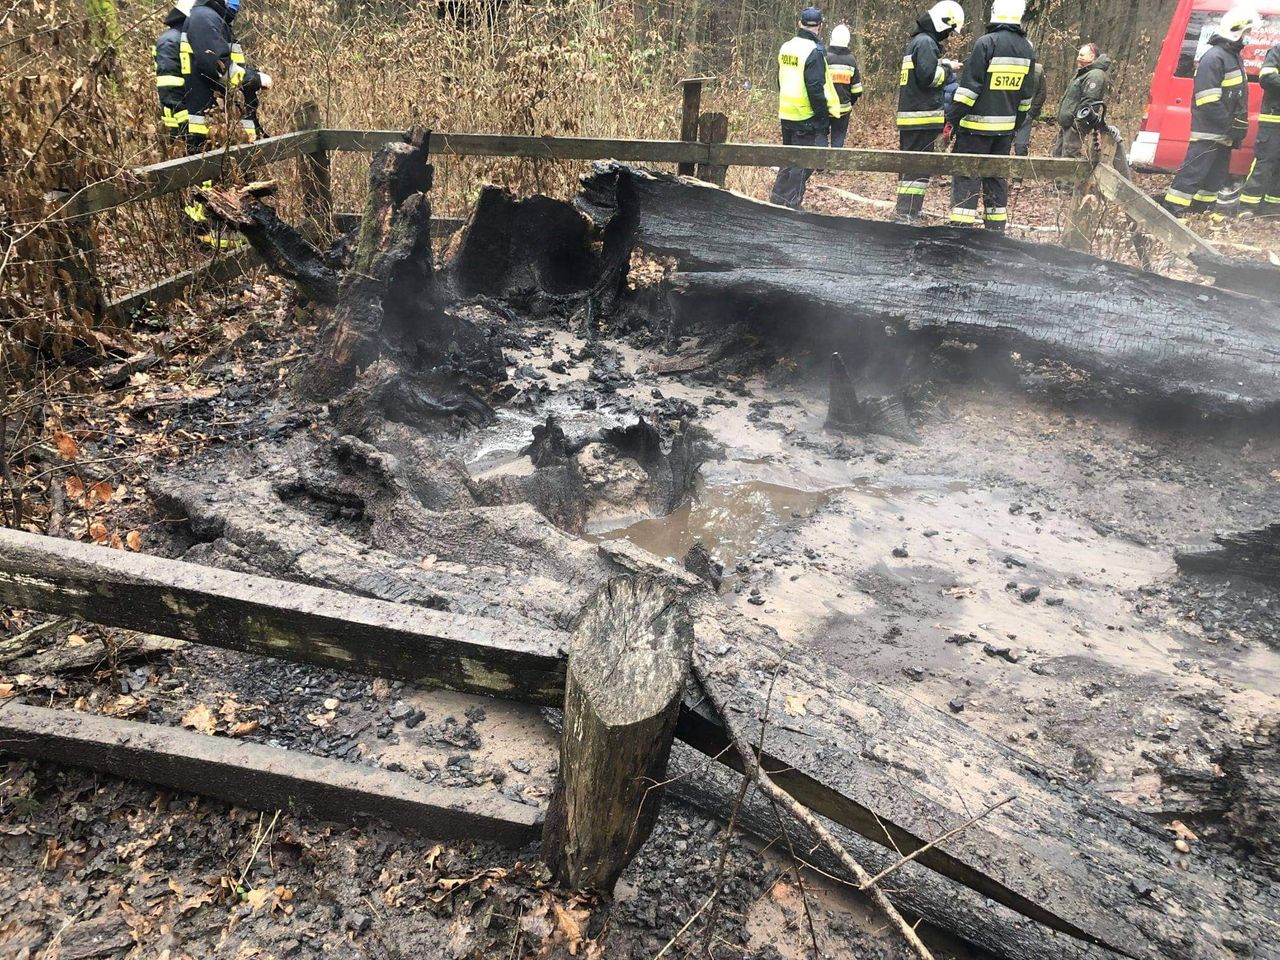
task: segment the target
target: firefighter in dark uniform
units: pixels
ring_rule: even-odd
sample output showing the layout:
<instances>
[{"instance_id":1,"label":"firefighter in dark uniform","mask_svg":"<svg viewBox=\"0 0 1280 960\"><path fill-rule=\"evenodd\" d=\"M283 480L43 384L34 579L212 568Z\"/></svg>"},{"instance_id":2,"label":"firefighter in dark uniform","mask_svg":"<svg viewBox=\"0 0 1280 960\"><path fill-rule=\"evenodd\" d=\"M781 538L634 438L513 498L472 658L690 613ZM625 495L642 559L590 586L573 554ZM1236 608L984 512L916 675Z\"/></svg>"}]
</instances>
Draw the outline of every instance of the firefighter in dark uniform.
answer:
<instances>
[{"instance_id":1,"label":"firefighter in dark uniform","mask_svg":"<svg viewBox=\"0 0 1280 960\"><path fill-rule=\"evenodd\" d=\"M236 92L242 97L244 108L239 122L244 137L249 140L256 139L258 128L256 118L257 95L272 86L272 78L248 63L235 37L232 26L242 0L196 0L187 20L182 42L187 118L186 146L188 155L201 152L207 144L215 108ZM184 207L184 211L200 232L199 240L223 248L240 245L240 238L223 238L210 230L203 202L195 200Z\"/></svg>"},{"instance_id":2,"label":"firefighter in dark uniform","mask_svg":"<svg viewBox=\"0 0 1280 960\"><path fill-rule=\"evenodd\" d=\"M827 146L830 122L839 116L840 102L835 90L821 37L822 13L817 7L808 7L801 13L797 35L782 45L778 57L779 113L783 145ZM780 168L770 195L771 202L797 209L801 209L807 182L813 170L796 167Z\"/></svg>"},{"instance_id":3,"label":"firefighter in dark uniform","mask_svg":"<svg viewBox=\"0 0 1280 960\"><path fill-rule=\"evenodd\" d=\"M965 21L964 9L954 0L941 0L918 18L916 30L909 41L902 59L899 80L899 99L896 117L901 151L934 152L946 123L945 92L947 85L954 81L954 64L942 58L943 47L950 35L962 31ZM929 176L903 174L898 182L896 212L898 219L910 222L920 219L929 182Z\"/></svg>"},{"instance_id":4,"label":"firefighter in dark uniform","mask_svg":"<svg viewBox=\"0 0 1280 960\"><path fill-rule=\"evenodd\" d=\"M1228 185L1232 150L1242 144L1248 129L1248 86L1241 54L1248 34L1257 24L1257 13L1241 6L1224 15L1196 69L1194 82L1190 141L1185 159L1164 198L1165 207L1178 218L1185 218L1189 213L1210 210L1215 221L1220 221L1237 206L1240 193Z\"/></svg>"},{"instance_id":5,"label":"firefighter in dark uniform","mask_svg":"<svg viewBox=\"0 0 1280 960\"><path fill-rule=\"evenodd\" d=\"M851 38L849 28L843 24L838 24L832 31L827 57L833 84L840 102L839 115L830 122L830 147L839 148L845 145L851 114L854 106L864 91L860 70L850 48Z\"/></svg>"},{"instance_id":6,"label":"firefighter in dark uniform","mask_svg":"<svg viewBox=\"0 0 1280 960\"><path fill-rule=\"evenodd\" d=\"M181 53L183 31L194 0L178 0L163 20L166 30L157 38L153 47L157 91L164 130L171 141L184 141L187 133L187 113L184 94L185 81Z\"/></svg>"},{"instance_id":7,"label":"firefighter in dark uniform","mask_svg":"<svg viewBox=\"0 0 1280 960\"><path fill-rule=\"evenodd\" d=\"M1268 51L1257 78L1263 91L1261 109L1258 119L1258 133L1255 142L1255 161L1240 198L1243 205L1241 217L1252 216L1259 212L1265 203L1268 212L1280 213L1280 42Z\"/></svg>"},{"instance_id":8,"label":"firefighter in dark uniform","mask_svg":"<svg viewBox=\"0 0 1280 960\"><path fill-rule=\"evenodd\" d=\"M1025 11L1025 0L994 0L988 32L977 40L967 61L948 118L956 138L954 153L1009 156L1017 130L1028 120L1034 93L1035 52L1021 24ZM951 224L974 227L978 222L978 199L981 192L984 207L983 218L988 229L1003 232L1007 225L1008 180L1004 178L953 177Z\"/></svg>"}]
</instances>

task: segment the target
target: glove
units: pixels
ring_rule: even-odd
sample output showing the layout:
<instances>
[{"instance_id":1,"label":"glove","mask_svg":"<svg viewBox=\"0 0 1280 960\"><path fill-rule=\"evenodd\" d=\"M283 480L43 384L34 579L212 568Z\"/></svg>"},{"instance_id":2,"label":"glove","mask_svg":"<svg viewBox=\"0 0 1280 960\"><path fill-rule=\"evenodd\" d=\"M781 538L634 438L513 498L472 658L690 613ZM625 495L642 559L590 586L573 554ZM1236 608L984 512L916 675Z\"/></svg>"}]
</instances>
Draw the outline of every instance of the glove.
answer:
<instances>
[{"instance_id":1,"label":"glove","mask_svg":"<svg viewBox=\"0 0 1280 960\"><path fill-rule=\"evenodd\" d=\"M259 71L260 85L262 90L266 90L272 88L273 82L271 75L265 72Z\"/></svg>"}]
</instances>

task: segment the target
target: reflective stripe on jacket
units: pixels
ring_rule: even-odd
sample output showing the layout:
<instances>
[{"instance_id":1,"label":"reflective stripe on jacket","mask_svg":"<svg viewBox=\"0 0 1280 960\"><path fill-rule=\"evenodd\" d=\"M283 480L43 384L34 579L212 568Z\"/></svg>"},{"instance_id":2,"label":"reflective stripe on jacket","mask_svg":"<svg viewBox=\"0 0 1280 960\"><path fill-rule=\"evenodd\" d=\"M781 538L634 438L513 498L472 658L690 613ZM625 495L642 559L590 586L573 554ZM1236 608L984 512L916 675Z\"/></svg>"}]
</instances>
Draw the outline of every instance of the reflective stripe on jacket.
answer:
<instances>
[{"instance_id":1,"label":"reflective stripe on jacket","mask_svg":"<svg viewBox=\"0 0 1280 960\"><path fill-rule=\"evenodd\" d=\"M231 88L252 91L260 89L260 79L257 69L246 63L235 39L230 20L231 16L223 0L197 0L186 23L185 35L192 65L187 75L186 106L192 115L207 115L219 97Z\"/></svg>"},{"instance_id":2,"label":"reflective stripe on jacket","mask_svg":"<svg viewBox=\"0 0 1280 960\"><path fill-rule=\"evenodd\" d=\"M1243 62L1240 55L1240 44L1215 36L1196 69L1193 90L1190 141L1208 141L1229 144L1246 130L1248 122L1247 87Z\"/></svg>"},{"instance_id":3,"label":"reflective stripe on jacket","mask_svg":"<svg viewBox=\"0 0 1280 960\"><path fill-rule=\"evenodd\" d=\"M803 121L816 118L824 120L839 116L840 105L823 48L809 32L803 30L782 45L778 57L779 119L794 121Z\"/></svg>"},{"instance_id":4,"label":"reflective stripe on jacket","mask_svg":"<svg viewBox=\"0 0 1280 960\"><path fill-rule=\"evenodd\" d=\"M164 20L166 30L157 38L153 47L153 54L157 94L167 128L175 129L185 122L185 117L178 117L185 111L184 100L185 83L182 66L181 48L182 28L186 18L177 10L171 10Z\"/></svg>"},{"instance_id":5,"label":"reflective stripe on jacket","mask_svg":"<svg viewBox=\"0 0 1280 960\"><path fill-rule=\"evenodd\" d=\"M846 115L852 111L853 106L864 91L862 80L856 60L849 49L832 47L828 50L826 56L832 81L840 103L840 115Z\"/></svg>"},{"instance_id":6,"label":"reflective stripe on jacket","mask_svg":"<svg viewBox=\"0 0 1280 960\"><path fill-rule=\"evenodd\" d=\"M977 40L966 63L959 86L954 93L950 119L964 131L983 136L1003 136L1012 134L1027 118L1036 91L1033 77L1035 62L1034 49L1020 26L1009 24L993 24L989 32Z\"/></svg>"},{"instance_id":7,"label":"reflective stripe on jacket","mask_svg":"<svg viewBox=\"0 0 1280 960\"><path fill-rule=\"evenodd\" d=\"M1260 113L1258 119L1259 127L1280 125L1280 42L1270 49L1266 55L1257 79L1263 91Z\"/></svg>"},{"instance_id":8,"label":"reflective stripe on jacket","mask_svg":"<svg viewBox=\"0 0 1280 960\"><path fill-rule=\"evenodd\" d=\"M898 127L922 129L941 129L945 124L945 87L951 74L940 62L942 47L935 35L926 25L927 17L921 19L917 31L910 40L902 59L899 77L899 100L896 118Z\"/></svg>"}]
</instances>

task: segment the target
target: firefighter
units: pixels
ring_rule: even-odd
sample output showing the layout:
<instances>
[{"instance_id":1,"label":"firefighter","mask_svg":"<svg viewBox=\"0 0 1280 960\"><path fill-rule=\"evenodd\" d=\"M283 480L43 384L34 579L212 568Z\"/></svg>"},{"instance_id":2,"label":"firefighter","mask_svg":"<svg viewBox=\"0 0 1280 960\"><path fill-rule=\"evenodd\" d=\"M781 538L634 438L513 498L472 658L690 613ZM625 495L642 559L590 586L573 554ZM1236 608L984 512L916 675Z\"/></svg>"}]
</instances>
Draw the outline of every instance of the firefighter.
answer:
<instances>
[{"instance_id":1,"label":"firefighter","mask_svg":"<svg viewBox=\"0 0 1280 960\"><path fill-rule=\"evenodd\" d=\"M1009 156L1017 130L1027 121L1034 93L1035 52L1022 26L1026 0L993 0L988 32L977 40L967 61L948 117L953 129L956 153ZM1007 225L1008 181L1004 178L953 177L951 224L974 227L978 221L978 199L982 195L986 228L1003 232Z\"/></svg>"},{"instance_id":2,"label":"firefighter","mask_svg":"<svg viewBox=\"0 0 1280 960\"><path fill-rule=\"evenodd\" d=\"M195 0L181 40L185 82L185 104L187 111L186 153L193 154L201 152L207 144L213 112L220 100L228 107L226 98L237 90L256 117L256 98L260 91L271 89L272 77L248 64L231 27L241 5L241 0ZM239 246L243 242L237 237L223 237L210 229L204 204L197 199L184 206L185 214L196 229L201 242L223 249ZM257 139L257 120L246 112L239 122L246 140ZM205 182L202 187L209 188L212 182Z\"/></svg>"},{"instance_id":3,"label":"firefighter","mask_svg":"<svg viewBox=\"0 0 1280 960\"><path fill-rule=\"evenodd\" d=\"M164 18L165 31L157 38L153 47L157 92L165 131L171 142L184 141L187 133L187 112L184 101L184 91L185 83L181 52L183 31L194 0L178 0Z\"/></svg>"},{"instance_id":4,"label":"firefighter","mask_svg":"<svg viewBox=\"0 0 1280 960\"><path fill-rule=\"evenodd\" d=\"M778 57L779 113L783 145L826 146L831 121L839 117L840 101L835 89L821 38L823 15L817 7L808 7L800 14L797 34L781 46ZM795 167L780 168L770 195L771 202L801 210L807 182L813 170Z\"/></svg>"},{"instance_id":5,"label":"firefighter","mask_svg":"<svg viewBox=\"0 0 1280 960\"><path fill-rule=\"evenodd\" d=\"M272 88L272 77L248 64L234 34L232 26L242 0L195 0L185 31L185 52L190 56L190 71L187 76L185 104L188 111L188 153L200 153L207 141L214 107L234 90L243 97L255 98L260 91ZM244 134L251 138L256 136L256 121L246 116L239 120Z\"/></svg>"},{"instance_id":6,"label":"firefighter","mask_svg":"<svg viewBox=\"0 0 1280 960\"><path fill-rule=\"evenodd\" d=\"M1087 43L1079 49L1076 60L1077 72L1065 91L1056 118L1060 131L1052 154L1056 157L1078 158L1084 156L1084 142L1081 136L1081 117L1084 111L1100 121L1105 115L1105 106L1112 60L1106 55L1100 53L1096 43ZM1099 124L1086 124L1084 129L1096 129Z\"/></svg>"},{"instance_id":7,"label":"firefighter","mask_svg":"<svg viewBox=\"0 0 1280 960\"><path fill-rule=\"evenodd\" d=\"M1252 217L1264 203L1271 212L1280 213L1280 42L1266 53L1258 78L1263 94L1260 113L1258 117L1258 132L1255 142L1255 161L1240 198L1243 206L1241 217Z\"/></svg>"},{"instance_id":8,"label":"firefighter","mask_svg":"<svg viewBox=\"0 0 1280 960\"><path fill-rule=\"evenodd\" d=\"M1238 6L1224 15L1197 67L1194 81L1190 141L1186 157L1164 198L1165 206L1177 217L1184 218L1191 212L1210 210L1214 221L1221 222L1238 203L1240 192L1228 185L1232 150L1241 146L1248 129L1248 87L1241 53L1248 33L1258 24L1258 15L1250 9Z\"/></svg>"},{"instance_id":9,"label":"firefighter","mask_svg":"<svg viewBox=\"0 0 1280 960\"><path fill-rule=\"evenodd\" d=\"M963 30L965 19L964 9L954 0L942 0L920 16L902 58L899 79L899 100L896 118L901 151L934 152L946 122L945 91L956 79L958 65L941 57L945 43L953 34ZM903 173L898 182L896 212L898 220L912 222L920 219L930 177Z\"/></svg>"},{"instance_id":10,"label":"firefighter","mask_svg":"<svg viewBox=\"0 0 1280 960\"><path fill-rule=\"evenodd\" d=\"M840 102L839 116L830 121L830 147L844 147L853 107L864 91L858 65L850 49L850 31L846 24L838 24L832 31L827 57L833 84Z\"/></svg>"},{"instance_id":11,"label":"firefighter","mask_svg":"<svg viewBox=\"0 0 1280 960\"><path fill-rule=\"evenodd\" d=\"M1034 93L1027 116L1015 134L1013 149L1015 156L1029 156L1034 123L1039 120L1047 97L1047 84L1042 64L1038 62L1033 66L1032 77Z\"/></svg>"}]
</instances>

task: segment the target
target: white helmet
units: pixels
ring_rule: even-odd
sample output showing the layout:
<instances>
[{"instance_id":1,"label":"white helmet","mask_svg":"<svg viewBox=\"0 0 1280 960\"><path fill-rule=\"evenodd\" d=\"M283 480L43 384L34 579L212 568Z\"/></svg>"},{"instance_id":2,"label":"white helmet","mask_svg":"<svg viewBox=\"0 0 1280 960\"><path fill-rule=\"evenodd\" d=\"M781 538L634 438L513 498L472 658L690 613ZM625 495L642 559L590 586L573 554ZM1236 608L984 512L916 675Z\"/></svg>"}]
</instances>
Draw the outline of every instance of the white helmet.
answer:
<instances>
[{"instance_id":1,"label":"white helmet","mask_svg":"<svg viewBox=\"0 0 1280 960\"><path fill-rule=\"evenodd\" d=\"M175 0L174 9L181 13L184 16L189 16L194 5L195 0Z\"/></svg>"},{"instance_id":2,"label":"white helmet","mask_svg":"<svg viewBox=\"0 0 1280 960\"><path fill-rule=\"evenodd\" d=\"M1027 9L1025 0L993 0L990 23L1020 25Z\"/></svg>"},{"instance_id":3,"label":"white helmet","mask_svg":"<svg viewBox=\"0 0 1280 960\"><path fill-rule=\"evenodd\" d=\"M1240 6L1231 9L1223 17L1216 31L1216 35L1237 42L1241 41L1249 32L1260 24L1260 17L1254 9L1244 6Z\"/></svg>"},{"instance_id":4,"label":"white helmet","mask_svg":"<svg viewBox=\"0 0 1280 960\"><path fill-rule=\"evenodd\" d=\"M833 28L830 38L830 46L835 47L847 48L850 46L851 36L848 26L844 24L840 24Z\"/></svg>"},{"instance_id":5,"label":"white helmet","mask_svg":"<svg viewBox=\"0 0 1280 960\"><path fill-rule=\"evenodd\" d=\"M965 22L965 13L960 4L954 0L941 0L928 10L935 31L940 34L946 33L949 31L962 32Z\"/></svg>"}]
</instances>

